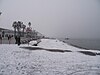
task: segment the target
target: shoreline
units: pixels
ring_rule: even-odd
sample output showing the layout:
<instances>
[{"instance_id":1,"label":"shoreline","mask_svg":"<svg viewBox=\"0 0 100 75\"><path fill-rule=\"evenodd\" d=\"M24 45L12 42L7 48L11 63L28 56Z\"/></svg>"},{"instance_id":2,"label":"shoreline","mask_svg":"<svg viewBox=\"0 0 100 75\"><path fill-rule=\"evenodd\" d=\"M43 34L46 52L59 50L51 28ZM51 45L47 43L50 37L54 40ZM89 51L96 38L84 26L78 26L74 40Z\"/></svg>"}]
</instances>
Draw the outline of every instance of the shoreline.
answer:
<instances>
[{"instance_id":1,"label":"shoreline","mask_svg":"<svg viewBox=\"0 0 100 75\"><path fill-rule=\"evenodd\" d=\"M64 40L57 39L71 46L76 47L81 49L90 50L90 49L78 46L71 43L69 43Z\"/></svg>"},{"instance_id":2,"label":"shoreline","mask_svg":"<svg viewBox=\"0 0 100 75\"><path fill-rule=\"evenodd\" d=\"M100 49L94 49L82 47L71 43L61 40L59 41L61 41L68 44L69 45L75 47L82 49L89 50L95 50L100 51Z\"/></svg>"},{"instance_id":3,"label":"shoreline","mask_svg":"<svg viewBox=\"0 0 100 75\"><path fill-rule=\"evenodd\" d=\"M90 49L83 47L78 46L70 43L67 43L67 44L72 46L75 47L82 49L89 50L90 50Z\"/></svg>"}]
</instances>

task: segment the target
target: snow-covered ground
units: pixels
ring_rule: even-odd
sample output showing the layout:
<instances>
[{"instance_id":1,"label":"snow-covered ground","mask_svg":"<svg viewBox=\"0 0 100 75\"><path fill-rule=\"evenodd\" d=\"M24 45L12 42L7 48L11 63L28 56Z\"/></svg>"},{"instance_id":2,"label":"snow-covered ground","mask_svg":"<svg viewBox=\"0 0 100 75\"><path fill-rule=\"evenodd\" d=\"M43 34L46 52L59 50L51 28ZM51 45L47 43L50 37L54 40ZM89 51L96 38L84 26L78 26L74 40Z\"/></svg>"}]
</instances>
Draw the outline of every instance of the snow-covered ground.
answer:
<instances>
[{"instance_id":1,"label":"snow-covered ground","mask_svg":"<svg viewBox=\"0 0 100 75\"><path fill-rule=\"evenodd\" d=\"M40 43L36 47L29 45L21 45L20 47L16 45L12 44L9 45L5 44L0 45L0 75L100 75L100 54L99 56L100 51L94 50L88 50L90 52L98 54L99 55L87 55L83 53L79 52L80 51L88 51L86 50L77 48L71 46L56 39L57 40L47 39L42 39ZM56 52L50 51L52 50L57 50ZM59 50L66 51L64 52L60 52ZM67 52L67 50L70 50L70 52Z\"/></svg>"}]
</instances>

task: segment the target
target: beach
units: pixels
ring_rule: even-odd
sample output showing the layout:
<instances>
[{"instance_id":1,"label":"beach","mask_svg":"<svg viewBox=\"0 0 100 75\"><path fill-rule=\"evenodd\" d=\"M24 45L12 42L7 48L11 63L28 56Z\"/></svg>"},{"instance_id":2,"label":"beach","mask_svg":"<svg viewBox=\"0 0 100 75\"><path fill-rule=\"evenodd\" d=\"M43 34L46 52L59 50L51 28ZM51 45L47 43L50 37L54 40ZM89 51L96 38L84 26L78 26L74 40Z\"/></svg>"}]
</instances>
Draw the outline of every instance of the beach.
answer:
<instances>
[{"instance_id":1,"label":"beach","mask_svg":"<svg viewBox=\"0 0 100 75\"><path fill-rule=\"evenodd\" d=\"M3 75L99 75L100 73L100 64L97 62L100 62L100 54L99 56L100 51L93 50L89 50L90 54L86 54L84 53L86 50L74 47L60 41L56 39L41 39L41 43L38 44L38 46L34 46L26 44L24 44L20 46L18 46L14 44L4 44L0 45L0 74ZM83 51L83 53L81 52L79 51ZM91 54L92 53L94 54Z\"/></svg>"}]
</instances>

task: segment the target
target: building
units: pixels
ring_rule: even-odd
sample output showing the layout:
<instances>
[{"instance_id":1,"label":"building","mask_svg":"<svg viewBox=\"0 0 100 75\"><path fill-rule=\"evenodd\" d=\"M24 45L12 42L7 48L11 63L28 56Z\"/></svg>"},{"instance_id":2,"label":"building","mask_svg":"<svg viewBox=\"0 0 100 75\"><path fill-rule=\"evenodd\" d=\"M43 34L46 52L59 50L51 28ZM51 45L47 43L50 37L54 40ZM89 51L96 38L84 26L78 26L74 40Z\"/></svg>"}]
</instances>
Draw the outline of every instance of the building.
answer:
<instances>
[{"instance_id":1,"label":"building","mask_svg":"<svg viewBox=\"0 0 100 75\"><path fill-rule=\"evenodd\" d=\"M24 31L24 36L22 36L20 37L30 38L37 39L45 37L42 35L42 34L35 30L32 30L32 28L27 27L25 33ZM11 36L14 37L14 31L12 30L1 28L0 29L0 35L5 38L6 36L7 38L9 34ZM22 35L23 33L21 30L20 34ZM16 36L18 33L19 32L16 32Z\"/></svg>"},{"instance_id":2,"label":"building","mask_svg":"<svg viewBox=\"0 0 100 75\"><path fill-rule=\"evenodd\" d=\"M13 30L3 29L5 28L0 28L0 35L3 37L7 37L9 35L13 36L14 35L14 31Z\"/></svg>"}]
</instances>

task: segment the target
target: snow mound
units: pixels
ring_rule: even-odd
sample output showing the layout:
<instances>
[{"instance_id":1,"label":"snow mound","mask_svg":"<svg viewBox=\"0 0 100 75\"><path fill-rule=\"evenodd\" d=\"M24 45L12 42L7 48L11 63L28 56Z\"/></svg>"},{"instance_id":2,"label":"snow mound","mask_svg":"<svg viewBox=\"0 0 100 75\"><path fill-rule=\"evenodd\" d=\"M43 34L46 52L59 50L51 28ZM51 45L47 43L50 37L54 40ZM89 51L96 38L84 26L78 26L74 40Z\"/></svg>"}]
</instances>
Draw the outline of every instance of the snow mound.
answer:
<instances>
[{"instance_id":1,"label":"snow mound","mask_svg":"<svg viewBox=\"0 0 100 75\"><path fill-rule=\"evenodd\" d=\"M84 49L79 48L66 44L68 43L65 43L57 39L43 39L39 40L39 44L38 41L30 41L29 45L30 43L30 47L38 47L46 49L55 49L66 50L70 50L75 52L80 51L87 51ZM87 50L94 53L100 53L100 51L96 50ZM35 46L33 45L37 43L37 44L39 45Z\"/></svg>"},{"instance_id":2,"label":"snow mound","mask_svg":"<svg viewBox=\"0 0 100 75\"><path fill-rule=\"evenodd\" d=\"M56 39L41 39L41 42L37 45L43 48L56 49L64 49L62 50L67 49L67 44L62 42L63 41L60 41Z\"/></svg>"}]
</instances>

